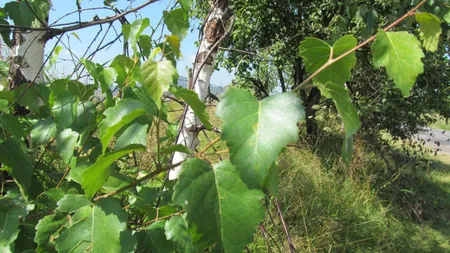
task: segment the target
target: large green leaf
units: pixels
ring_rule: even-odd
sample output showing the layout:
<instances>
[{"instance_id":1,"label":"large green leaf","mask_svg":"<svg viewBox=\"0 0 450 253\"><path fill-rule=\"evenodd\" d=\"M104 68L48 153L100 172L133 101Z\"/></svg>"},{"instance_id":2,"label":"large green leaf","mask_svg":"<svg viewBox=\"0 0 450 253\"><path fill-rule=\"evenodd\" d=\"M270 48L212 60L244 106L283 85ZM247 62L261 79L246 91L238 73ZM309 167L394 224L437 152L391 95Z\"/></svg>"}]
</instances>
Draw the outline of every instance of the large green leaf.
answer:
<instances>
[{"instance_id":1,"label":"large green leaf","mask_svg":"<svg viewBox=\"0 0 450 253\"><path fill-rule=\"evenodd\" d=\"M332 47L326 42L316 38L307 38L301 42L299 49L299 54L305 61L306 70L311 73L313 73L320 68L331 59L335 59L356 46L357 42L356 38L352 35L346 35L337 40ZM354 52L336 62L335 62L330 66L325 69L313 79L314 83L324 85L330 82L343 86L350 78L351 70L356 64L356 57Z\"/></svg>"},{"instance_id":2,"label":"large green leaf","mask_svg":"<svg viewBox=\"0 0 450 253\"><path fill-rule=\"evenodd\" d=\"M201 252L201 250L194 245L194 242L201 237L188 229L188 223L186 219L186 215L181 216L175 216L173 217L165 223L165 234L168 240L174 241L174 245L179 252L188 252L192 253L197 252Z\"/></svg>"},{"instance_id":3,"label":"large green leaf","mask_svg":"<svg viewBox=\"0 0 450 253\"><path fill-rule=\"evenodd\" d=\"M147 142L147 133L149 125L145 124L134 123L127 127L127 128L117 139L116 143L115 144L115 149L120 149L126 146L133 144L138 144L144 146L146 146Z\"/></svg>"},{"instance_id":4,"label":"large green leaf","mask_svg":"<svg viewBox=\"0 0 450 253\"><path fill-rule=\"evenodd\" d=\"M71 222L63 232L59 236L56 240L56 249L60 252L90 252L94 253L99 252L134 252L137 244L136 240L127 229L127 214L120 205L117 200L111 199L104 199L99 201L93 206L86 206L79 209L71 218Z\"/></svg>"},{"instance_id":5,"label":"large green leaf","mask_svg":"<svg viewBox=\"0 0 450 253\"><path fill-rule=\"evenodd\" d=\"M116 104L116 106L108 108L104 113L105 117L99 125L100 133L100 137L102 144L102 150L104 154L109 143L114 135L123 127L127 125L134 120L139 117L147 115L149 113L146 106L141 102L136 100L130 99L125 99Z\"/></svg>"},{"instance_id":6,"label":"large green leaf","mask_svg":"<svg viewBox=\"0 0 450 253\"><path fill-rule=\"evenodd\" d=\"M240 89L230 88L222 97L216 112L222 121L222 138L226 143L229 148L231 162L235 165L243 180L250 188L261 188L269 173L269 169L277 158L280 151L284 147L290 142L296 141L298 137L298 130L297 123L305 119L305 115L304 108L300 99L293 93L283 93L268 97L262 101L258 101L253 95L246 91Z\"/></svg>"},{"instance_id":7,"label":"large green leaf","mask_svg":"<svg viewBox=\"0 0 450 253\"><path fill-rule=\"evenodd\" d=\"M190 106L205 127L207 129L211 129L212 125L209 121L209 115L207 111L206 112L206 107L204 103L199 99L198 94L191 90L190 90L182 88L178 90L173 94L177 97L177 98L182 99Z\"/></svg>"},{"instance_id":8,"label":"large green leaf","mask_svg":"<svg viewBox=\"0 0 450 253\"><path fill-rule=\"evenodd\" d=\"M23 137L25 133L22 125L18 119L18 118L8 114L6 114L0 116L0 127L3 127L7 131L13 136L19 139Z\"/></svg>"},{"instance_id":9,"label":"large green leaf","mask_svg":"<svg viewBox=\"0 0 450 253\"><path fill-rule=\"evenodd\" d=\"M124 24L122 27L123 32L125 41L126 40L130 40L130 45L134 52L136 53L138 52L137 43L139 37L144 30L149 26L150 22L151 21L147 18L143 19L139 19L135 20L132 24Z\"/></svg>"},{"instance_id":10,"label":"large green leaf","mask_svg":"<svg viewBox=\"0 0 450 253\"><path fill-rule=\"evenodd\" d=\"M43 217L36 226L36 234L34 240L38 245L41 248L49 252L54 252L55 243L54 239L57 235L59 230L61 230L64 226L68 222L67 217L60 217L54 214Z\"/></svg>"},{"instance_id":11,"label":"large green leaf","mask_svg":"<svg viewBox=\"0 0 450 253\"><path fill-rule=\"evenodd\" d=\"M114 68L115 69L117 74L116 79L117 84L121 87L126 83L130 84L134 82L132 72L132 70L135 64L133 60L126 56L122 55L117 55L112 62L110 66Z\"/></svg>"},{"instance_id":12,"label":"large green leaf","mask_svg":"<svg viewBox=\"0 0 450 253\"><path fill-rule=\"evenodd\" d=\"M56 128L56 124L54 123L53 118L49 117L49 118L41 120L39 120L33 128L31 132L31 138L34 146L38 146L40 145L47 144L51 139L51 138L55 137Z\"/></svg>"},{"instance_id":13,"label":"large green leaf","mask_svg":"<svg viewBox=\"0 0 450 253\"><path fill-rule=\"evenodd\" d=\"M144 150L146 148L143 146L134 144L118 150L101 155L94 164L90 166L83 172L82 179L82 186L87 196L90 198L99 190L108 179L110 174L110 165L118 159L123 156L131 152Z\"/></svg>"},{"instance_id":14,"label":"large green leaf","mask_svg":"<svg viewBox=\"0 0 450 253\"><path fill-rule=\"evenodd\" d=\"M157 62L151 60L147 60L141 67L141 71L142 81L143 86L146 91L151 97L158 108L161 108L161 100L163 93L168 91L171 83L173 82L173 77L176 73L175 69L171 62L166 60Z\"/></svg>"},{"instance_id":15,"label":"large green leaf","mask_svg":"<svg viewBox=\"0 0 450 253\"><path fill-rule=\"evenodd\" d=\"M187 13L183 10L183 9L179 8L173 10L169 12L165 11L164 14L164 22L169 30L171 32L176 35L177 35L181 38L184 38L187 34L187 32L189 28L189 21Z\"/></svg>"},{"instance_id":16,"label":"large green leaf","mask_svg":"<svg viewBox=\"0 0 450 253\"><path fill-rule=\"evenodd\" d=\"M211 245L217 243L222 252L240 252L244 249L245 245L253 241L253 236L259 223L264 218L264 210L262 206L261 200L264 196L260 190L249 190L240 178L233 165L228 161L223 162L218 164L213 167L208 163L202 160L196 159L190 159L183 163L182 168L178 183L174 186L173 203L183 206L187 214L186 218L189 224L196 227L198 233L202 234L201 240L207 242Z\"/></svg>"},{"instance_id":17,"label":"large green leaf","mask_svg":"<svg viewBox=\"0 0 450 253\"><path fill-rule=\"evenodd\" d=\"M17 1L11 1L7 3L6 3L4 7L5 11L7 12L10 19L14 21L14 24L24 26L31 26L33 21L34 21L35 17L31 9L30 9L25 1L15 2Z\"/></svg>"},{"instance_id":18,"label":"large green leaf","mask_svg":"<svg viewBox=\"0 0 450 253\"><path fill-rule=\"evenodd\" d=\"M26 210L22 207L15 206L10 200L6 199L0 199L0 252L5 253L14 252L14 243L19 233L19 227L20 219L25 217L27 214Z\"/></svg>"},{"instance_id":19,"label":"large green leaf","mask_svg":"<svg viewBox=\"0 0 450 253\"><path fill-rule=\"evenodd\" d=\"M56 96L52 110L56 122L57 130L61 131L71 126L77 114L78 97L68 92L62 92Z\"/></svg>"},{"instance_id":20,"label":"large green leaf","mask_svg":"<svg viewBox=\"0 0 450 253\"><path fill-rule=\"evenodd\" d=\"M178 0L179 3L182 8L185 12L189 12L191 8L192 4L192 0Z\"/></svg>"},{"instance_id":21,"label":"large green leaf","mask_svg":"<svg viewBox=\"0 0 450 253\"><path fill-rule=\"evenodd\" d=\"M57 211L65 213L71 213L76 211L81 208L92 204L84 195L66 194L62 199L57 202L58 207Z\"/></svg>"},{"instance_id":22,"label":"large green leaf","mask_svg":"<svg viewBox=\"0 0 450 253\"><path fill-rule=\"evenodd\" d=\"M357 132L361 125L357 111L353 105L347 89L343 86L336 84L332 83L328 83L328 84L324 86L320 86L322 93L328 97L333 99L334 103L344 124L346 136L347 138L353 135Z\"/></svg>"},{"instance_id":23,"label":"large green leaf","mask_svg":"<svg viewBox=\"0 0 450 253\"><path fill-rule=\"evenodd\" d=\"M419 74L423 73L424 69L424 66L421 60L425 55L420 47L420 43L415 36L406 32L386 32L380 29L372 46L373 61L376 68L384 67L386 68L388 76L393 79L395 84L401 91L405 97L409 96L411 90Z\"/></svg>"},{"instance_id":24,"label":"large green leaf","mask_svg":"<svg viewBox=\"0 0 450 253\"><path fill-rule=\"evenodd\" d=\"M419 28L420 32L420 37L423 43L425 49L431 52L435 52L438 48L439 38L442 33L441 24L441 20L437 17L430 13L416 13L415 15L416 21L420 24Z\"/></svg>"},{"instance_id":25,"label":"large green leaf","mask_svg":"<svg viewBox=\"0 0 450 253\"><path fill-rule=\"evenodd\" d=\"M147 229L140 231L136 234L138 242L137 252L141 253L148 252L163 253L167 253L174 252L173 244L171 241L167 240L165 234L164 235L165 230L164 229L166 221L157 221L150 225Z\"/></svg>"},{"instance_id":26,"label":"large green leaf","mask_svg":"<svg viewBox=\"0 0 450 253\"><path fill-rule=\"evenodd\" d=\"M23 144L14 139L8 139L0 143L0 161L5 165L10 168L12 175L19 185L22 191L26 192L30 185L31 179L33 172L33 165L30 158L26 152Z\"/></svg>"},{"instance_id":27,"label":"large green leaf","mask_svg":"<svg viewBox=\"0 0 450 253\"><path fill-rule=\"evenodd\" d=\"M56 149L59 153L66 164L70 165L73 155L74 150L78 143L79 134L77 132L73 131L70 129L66 129L62 131L61 131L56 138Z\"/></svg>"}]
</instances>

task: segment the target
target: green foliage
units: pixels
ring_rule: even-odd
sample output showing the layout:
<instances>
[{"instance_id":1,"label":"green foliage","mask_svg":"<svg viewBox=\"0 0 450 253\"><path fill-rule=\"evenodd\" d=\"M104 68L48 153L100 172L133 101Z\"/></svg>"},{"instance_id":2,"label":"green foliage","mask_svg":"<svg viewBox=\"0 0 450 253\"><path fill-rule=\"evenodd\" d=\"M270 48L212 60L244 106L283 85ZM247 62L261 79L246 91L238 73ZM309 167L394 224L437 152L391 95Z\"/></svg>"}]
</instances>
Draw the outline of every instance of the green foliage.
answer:
<instances>
[{"instance_id":1,"label":"green foliage","mask_svg":"<svg viewBox=\"0 0 450 253\"><path fill-rule=\"evenodd\" d=\"M183 206L187 213L186 218L190 224L197 226L197 232L203 234L200 240L211 244L218 242L216 246L219 251L228 252L239 252L243 250L245 245L252 241L255 228L264 216L264 210L260 202L263 197L262 191L256 190L249 190L240 177L233 165L227 161L218 164L213 167L208 163L204 161L196 159L190 159L183 163L183 169L178 182L174 189L173 199L176 204Z\"/></svg>"},{"instance_id":2,"label":"green foliage","mask_svg":"<svg viewBox=\"0 0 450 253\"><path fill-rule=\"evenodd\" d=\"M14 178L17 182L22 192L26 193L30 187L31 179L33 172L33 164L30 158L27 154L24 145L17 140L12 138L10 138L0 143L0 157L2 162L6 167L6 171L10 172ZM3 167L2 170L5 170Z\"/></svg>"},{"instance_id":3,"label":"green foliage","mask_svg":"<svg viewBox=\"0 0 450 253\"><path fill-rule=\"evenodd\" d=\"M203 125L204 125L206 129L211 129L212 125L209 121L209 116L206 110L206 108L205 104L201 101L200 100L197 94L193 91L186 89L182 88L177 90L174 94L177 98L184 100L192 109L198 117Z\"/></svg>"},{"instance_id":4,"label":"green foliage","mask_svg":"<svg viewBox=\"0 0 450 253\"><path fill-rule=\"evenodd\" d=\"M19 233L19 227L20 219L25 217L27 214L26 210L23 207L17 206L9 199L5 198L6 199L0 199L0 251L5 253L10 252L14 252L14 243Z\"/></svg>"},{"instance_id":5,"label":"green foliage","mask_svg":"<svg viewBox=\"0 0 450 253\"><path fill-rule=\"evenodd\" d=\"M141 74L144 78L143 77L142 83L144 88L151 97L156 104L158 108L161 108L161 99L163 94L168 91L172 82L173 78L175 74L175 69L171 62L166 60L164 61L156 62L149 60L142 65L141 70Z\"/></svg>"},{"instance_id":6,"label":"green foliage","mask_svg":"<svg viewBox=\"0 0 450 253\"><path fill-rule=\"evenodd\" d=\"M172 10L169 12L164 12L164 21L167 26L168 29L174 34L180 37L180 38L184 38L187 34L187 32L189 28L189 22L188 17L184 9L179 8L177 9ZM186 3L182 5L186 6Z\"/></svg>"},{"instance_id":7,"label":"green foliage","mask_svg":"<svg viewBox=\"0 0 450 253\"><path fill-rule=\"evenodd\" d=\"M441 20L432 14L430 13L417 13L415 16L416 20L420 25L419 30L420 28L420 37L423 42L423 45L425 49L431 52L436 52L438 48L439 40L442 33L441 24Z\"/></svg>"},{"instance_id":8,"label":"green foliage","mask_svg":"<svg viewBox=\"0 0 450 253\"><path fill-rule=\"evenodd\" d=\"M373 58L374 65L378 68L382 67L386 67L388 76L393 79L395 84L402 92L403 96L409 96L412 88L419 74L423 73L424 69L422 61L424 54L420 48L420 44L416 37L406 32L386 32L379 30L377 34L377 38L372 46Z\"/></svg>"},{"instance_id":9,"label":"green foliage","mask_svg":"<svg viewBox=\"0 0 450 253\"><path fill-rule=\"evenodd\" d=\"M268 175L271 165L275 162L278 155L282 148L290 142L296 141L298 137L297 123L304 120L304 111L301 100L292 93L279 94L268 98L262 101L259 101L246 91L238 89L231 88L222 96L222 100L217 109L217 115L222 119L222 137L226 142L230 150L231 161L236 166L236 170L240 173L245 183L251 188L261 188ZM284 131L273 131L279 127L280 122L283 122L284 127Z\"/></svg>"}]
</instances>

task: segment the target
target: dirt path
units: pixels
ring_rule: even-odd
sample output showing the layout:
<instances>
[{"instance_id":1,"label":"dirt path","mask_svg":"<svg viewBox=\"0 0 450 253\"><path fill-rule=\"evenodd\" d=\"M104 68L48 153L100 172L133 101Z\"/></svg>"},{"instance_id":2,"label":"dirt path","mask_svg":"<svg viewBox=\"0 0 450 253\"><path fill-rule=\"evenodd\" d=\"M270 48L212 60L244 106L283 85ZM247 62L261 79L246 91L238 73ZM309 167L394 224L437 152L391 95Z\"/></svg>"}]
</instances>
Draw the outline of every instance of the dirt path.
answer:
<instances>
[{"instance_id":1,"label":"dirt path","mask_svg":"<svg viewBox=\"0 0 450 253\"><path fill-rule=\"evenodd\" d=\"M440 129L428 128L418 134L417 137L420 141L420 138L426 142L425 146L433 151L435 151L439 149L439 153L441 154L450 155L450 131L446 132L446 131Z\"/></svg>"}]
</instances>

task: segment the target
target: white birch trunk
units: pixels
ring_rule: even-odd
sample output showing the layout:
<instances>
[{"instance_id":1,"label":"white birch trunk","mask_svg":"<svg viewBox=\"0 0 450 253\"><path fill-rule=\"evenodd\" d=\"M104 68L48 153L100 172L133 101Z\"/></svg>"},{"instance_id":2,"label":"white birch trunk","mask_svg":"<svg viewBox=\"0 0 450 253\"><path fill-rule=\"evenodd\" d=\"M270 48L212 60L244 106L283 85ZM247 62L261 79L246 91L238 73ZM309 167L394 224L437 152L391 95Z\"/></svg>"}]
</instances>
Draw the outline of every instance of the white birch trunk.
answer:
<instances>
[{"instance_id":1,"label":"white birch trunk","mask_svg":"<svg viewBox=\"0 0 450 253\"><path fill-rule=\"evenodd\" d=\"M214 59L217 53L217 47L211 52L210 52L214 45L222 36L225 32L226 17L226 13L228 6L228 0L211 0L212 10L206 20L203 32L202 40L194 64L193 75L194 80L198 73L198 79L190 82L195 82L193 85L193 89L198 95L201 101L206 102L206 99L209 94L210 81L213 70ZM192 109L188 106L179 134L177 144L181 144L186 146L191 150L195 150L199 143L198 137L198 133L195 129L196 125L200 124L200 120L195 115ZM187 159L189 155L184 153L176 152L175 153L172 160L172 164L177 164ZM169 172L169 179L172 180L177 179L181 171L181 166L179 166ZM200 70L200 68L204 60L205 62L204 66Z\"/></svg>"}]
</instances>

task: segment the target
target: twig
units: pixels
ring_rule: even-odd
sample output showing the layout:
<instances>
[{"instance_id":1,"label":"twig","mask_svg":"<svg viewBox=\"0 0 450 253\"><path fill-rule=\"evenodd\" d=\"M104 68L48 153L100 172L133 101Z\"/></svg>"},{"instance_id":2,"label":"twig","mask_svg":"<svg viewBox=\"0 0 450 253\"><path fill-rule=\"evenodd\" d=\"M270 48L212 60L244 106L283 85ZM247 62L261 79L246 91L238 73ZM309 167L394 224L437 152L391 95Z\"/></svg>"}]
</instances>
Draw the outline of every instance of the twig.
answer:
<instances>
[{"instance_id":1,"label":"twig","mask_svg":"<svg viewBox=\"0 0 450 253\"><path fill-rule=\"evenodd\" d=\"M207 150L209 150L209 148L210 148L216 143L219 141L220 141L220 137L218 137L212 141L202 150L197 154L197 157L202 157Z\"/></svg>"},{"instance_id":2,"label":"twig","mask_svg":"<svg viewBox=\"0 0 450 253\"><path fill-rule=\"evenodd\" d=\"M63 175L58 183L55 188L57 189L60 188L65 179L69 173L71 169L69 166L68 166L65 171Z\"/></svg>"},{"instance_id":3,"label":"twig","mask_svg":"<svg viewBox=\"0 0 450 253\"><path fill-rule=\"evenodd\" d=\"M175 213L161 217L158 217L152 220L148 221L144 223L143 222L143 226L146 226L151 224L157 221L164 220L168 218L172 218L171 217L180 215L184 213L186 211L182 210L180 211L179 211Z\"/></svg>"},{"instance_id":4,"label":"twig","mask_svg":"<svg viewBox=\"0 0 450 253\"><path fill-rule=\"evenodd\" d=\"M135 186L136 186L142 182L155 176L161 173L172 169L180 165L181 165L182 162L175 164L164 168L158 169L137 180L134 181L128 185L116 190L106 194L99 196L94 199L96 201L113 196L119 193L129 189Z\"/></svg>"},{"instance_id":5,"label":"twig","mask_svg":"<svg viewBox=\"0 0 450 253\"><path fill-rule=\"evenodd\" d=\"M277 212L279 216L283 226L283 229L286 235L290 249L291 253L295 253L296 251L291 239L286 222L285 222L281 209L277 198L275 198L275 202L277 210Z\"/></svg>"},{"instance_id":6,"label":"twig","mask_svg":"<svg viewBox=\"0 0 450 253\"><path fill-rule=\"evenodd\" d=\"M376 34L371 37L357 46L353 48L336 58L332 58L333 56L331 52L330 57L330 59L321 67L306 79L298 86L292 91L297 92L305 88L310 81L327 68L338 61L344 58L358 50L373 41L377 38L377 34ZM396 26L407 18L415 14L418 9L429 0L424 0L421 2L407 13L403 16L385 28L384 27L384 31L387 31L391 29Z\"/></svg>"}]
</instances>

